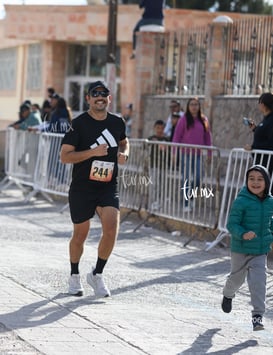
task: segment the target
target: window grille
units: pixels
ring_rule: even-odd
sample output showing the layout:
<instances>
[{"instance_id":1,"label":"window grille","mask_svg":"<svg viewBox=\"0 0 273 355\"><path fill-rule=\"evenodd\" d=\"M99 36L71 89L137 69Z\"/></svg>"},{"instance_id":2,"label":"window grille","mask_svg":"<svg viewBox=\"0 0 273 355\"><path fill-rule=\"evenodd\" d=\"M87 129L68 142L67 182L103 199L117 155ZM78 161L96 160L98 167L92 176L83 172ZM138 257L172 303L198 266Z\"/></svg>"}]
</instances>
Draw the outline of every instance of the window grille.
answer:
<instances>
[{"instance_id":1,"label":"window grille","mask_svg":"<svg viewBox=\"0 0 273 355\"><path fill-rule=\"evenodd\" d=\"M17 56L17 49L15 48L10 48L6 49L1 49L0 52L0 90L15 90L16 88L16 78Z\"/></svg>"},{"instance_id":2,"label":"window grille","mask_svg":"<svg viewBox=\"0 0 273 355\"><path fill-rule=\"evenodd\" d=\"M31 44L28 49L27 73L27 90L40 90L42 87L42 48L41 44Z\"/></svg>"}]
</instances>

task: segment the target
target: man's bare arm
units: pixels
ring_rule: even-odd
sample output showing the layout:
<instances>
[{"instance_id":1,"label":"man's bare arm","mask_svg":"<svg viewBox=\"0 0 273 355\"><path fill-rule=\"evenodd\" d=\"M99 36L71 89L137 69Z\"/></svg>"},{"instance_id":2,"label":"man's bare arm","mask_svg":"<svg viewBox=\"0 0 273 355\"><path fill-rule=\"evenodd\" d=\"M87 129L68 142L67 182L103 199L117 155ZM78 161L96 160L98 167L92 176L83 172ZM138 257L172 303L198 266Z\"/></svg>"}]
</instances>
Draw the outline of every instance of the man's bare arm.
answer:
<instances>
[{"instance_id":1,"label":"man's bare arm","mask_svg":"<svg viewBox=\"0 0 273 355\"><path fill-rule=\"evenodd\" d=\"M123 164L127 161L129 154L129 142L128 138L125 138L125 139L119 142L119 146L118 161L119 164Z\"/></svg>"},{"instance_id":2,"label":"man's bare arm","mask_svg":"<svg viewBox=\"0 0 273 355\"><path fill-rule=\"evenodd\" d=\"M107 153L108 148L107 144L102 144L98 146L95 148L82 151L75 151L75 147L72 145L67 144L63 144L61 148L60 155L61 162L65 164L67 163L74 164L79 163L86 160L96 156L105 156L109 153Z\"/></svg>"}]
</instances>

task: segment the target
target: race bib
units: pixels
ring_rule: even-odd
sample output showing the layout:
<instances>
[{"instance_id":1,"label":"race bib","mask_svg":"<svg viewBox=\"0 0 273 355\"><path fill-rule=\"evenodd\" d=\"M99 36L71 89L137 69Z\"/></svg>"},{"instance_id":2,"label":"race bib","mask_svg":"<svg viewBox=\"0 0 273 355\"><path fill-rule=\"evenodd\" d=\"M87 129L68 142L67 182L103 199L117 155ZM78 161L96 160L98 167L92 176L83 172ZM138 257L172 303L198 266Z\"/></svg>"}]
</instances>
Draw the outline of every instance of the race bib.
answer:
<instances>
[{"instance_id":1,"label":"race bib","mask_svg":"<svg viewBox=\"0 0 273 355\"><path fill-rule=\"evenodd\" d=\"M89 178L91 180L103 182L110 182L112 178L113 174L114 167L114 163L112 162L108 162L96 160L95 159L92 163Z\"/></svg>"}]
</instances>

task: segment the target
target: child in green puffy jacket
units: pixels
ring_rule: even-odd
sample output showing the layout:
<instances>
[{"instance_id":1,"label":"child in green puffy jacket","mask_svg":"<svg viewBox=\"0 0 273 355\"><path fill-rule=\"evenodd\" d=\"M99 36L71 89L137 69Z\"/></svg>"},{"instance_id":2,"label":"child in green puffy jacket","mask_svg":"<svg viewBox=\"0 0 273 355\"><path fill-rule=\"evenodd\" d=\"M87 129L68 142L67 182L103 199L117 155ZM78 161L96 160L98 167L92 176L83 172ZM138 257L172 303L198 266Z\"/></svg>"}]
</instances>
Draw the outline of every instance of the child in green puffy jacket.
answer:
<instances>
[{"instance_id":1,"label":"child in green puffy jacket","mask_svg":"<svg viewBox=\"0 0 273 355\"><path fill-rule=\"evenodd\" d=\"M273 198L270 194L270 177L267 169L260 165L254 165L246 172L246 186L244 186L232 204L227 224L227 228L231 235L231 270L223 290L222 310L226 313L231 312L232 306L232 300L239 289L247 277L247 281L250 293L252 308L252 320L253 330L264 330L262 319L265 309L266 283L266 273L267 255L270 250L271 243L273 242L273 224L272 220L273 214Z\"/></svg>"}]
</instances>

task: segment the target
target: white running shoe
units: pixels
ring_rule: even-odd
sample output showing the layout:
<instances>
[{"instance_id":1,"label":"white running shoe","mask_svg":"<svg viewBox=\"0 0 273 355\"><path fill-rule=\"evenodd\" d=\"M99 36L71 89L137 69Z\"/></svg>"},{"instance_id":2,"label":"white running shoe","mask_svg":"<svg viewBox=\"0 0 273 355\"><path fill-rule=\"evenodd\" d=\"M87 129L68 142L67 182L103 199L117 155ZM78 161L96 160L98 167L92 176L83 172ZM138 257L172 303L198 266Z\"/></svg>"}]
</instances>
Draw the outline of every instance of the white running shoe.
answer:
<instances>
[{"instance_id":1,"label":"white running shoe","mask_svg":"<svg viewBox=\"0 0 273 355\"><path fill-rule=\"evenodd\" d=\"M68 293L72 295L78 296L82 296L83 294L83 289L81 281L80 276L79 274L72 274L69 279L69 288Z\"/></svg>"},{"instance_id":2,"label":"white running shoe","mask_svg":"<svg viewBox=\"0 0 273 355\"><path fill-rule=\"evenodd\" d=\"M102 274L99 274L93 275L93 271L94 269L93 267L91 272L87 274L87 282L94 290L95 296L98 297L109 297L111 294L109 290L105 284L103 278Z\"/></svg>"}]
</instances>

